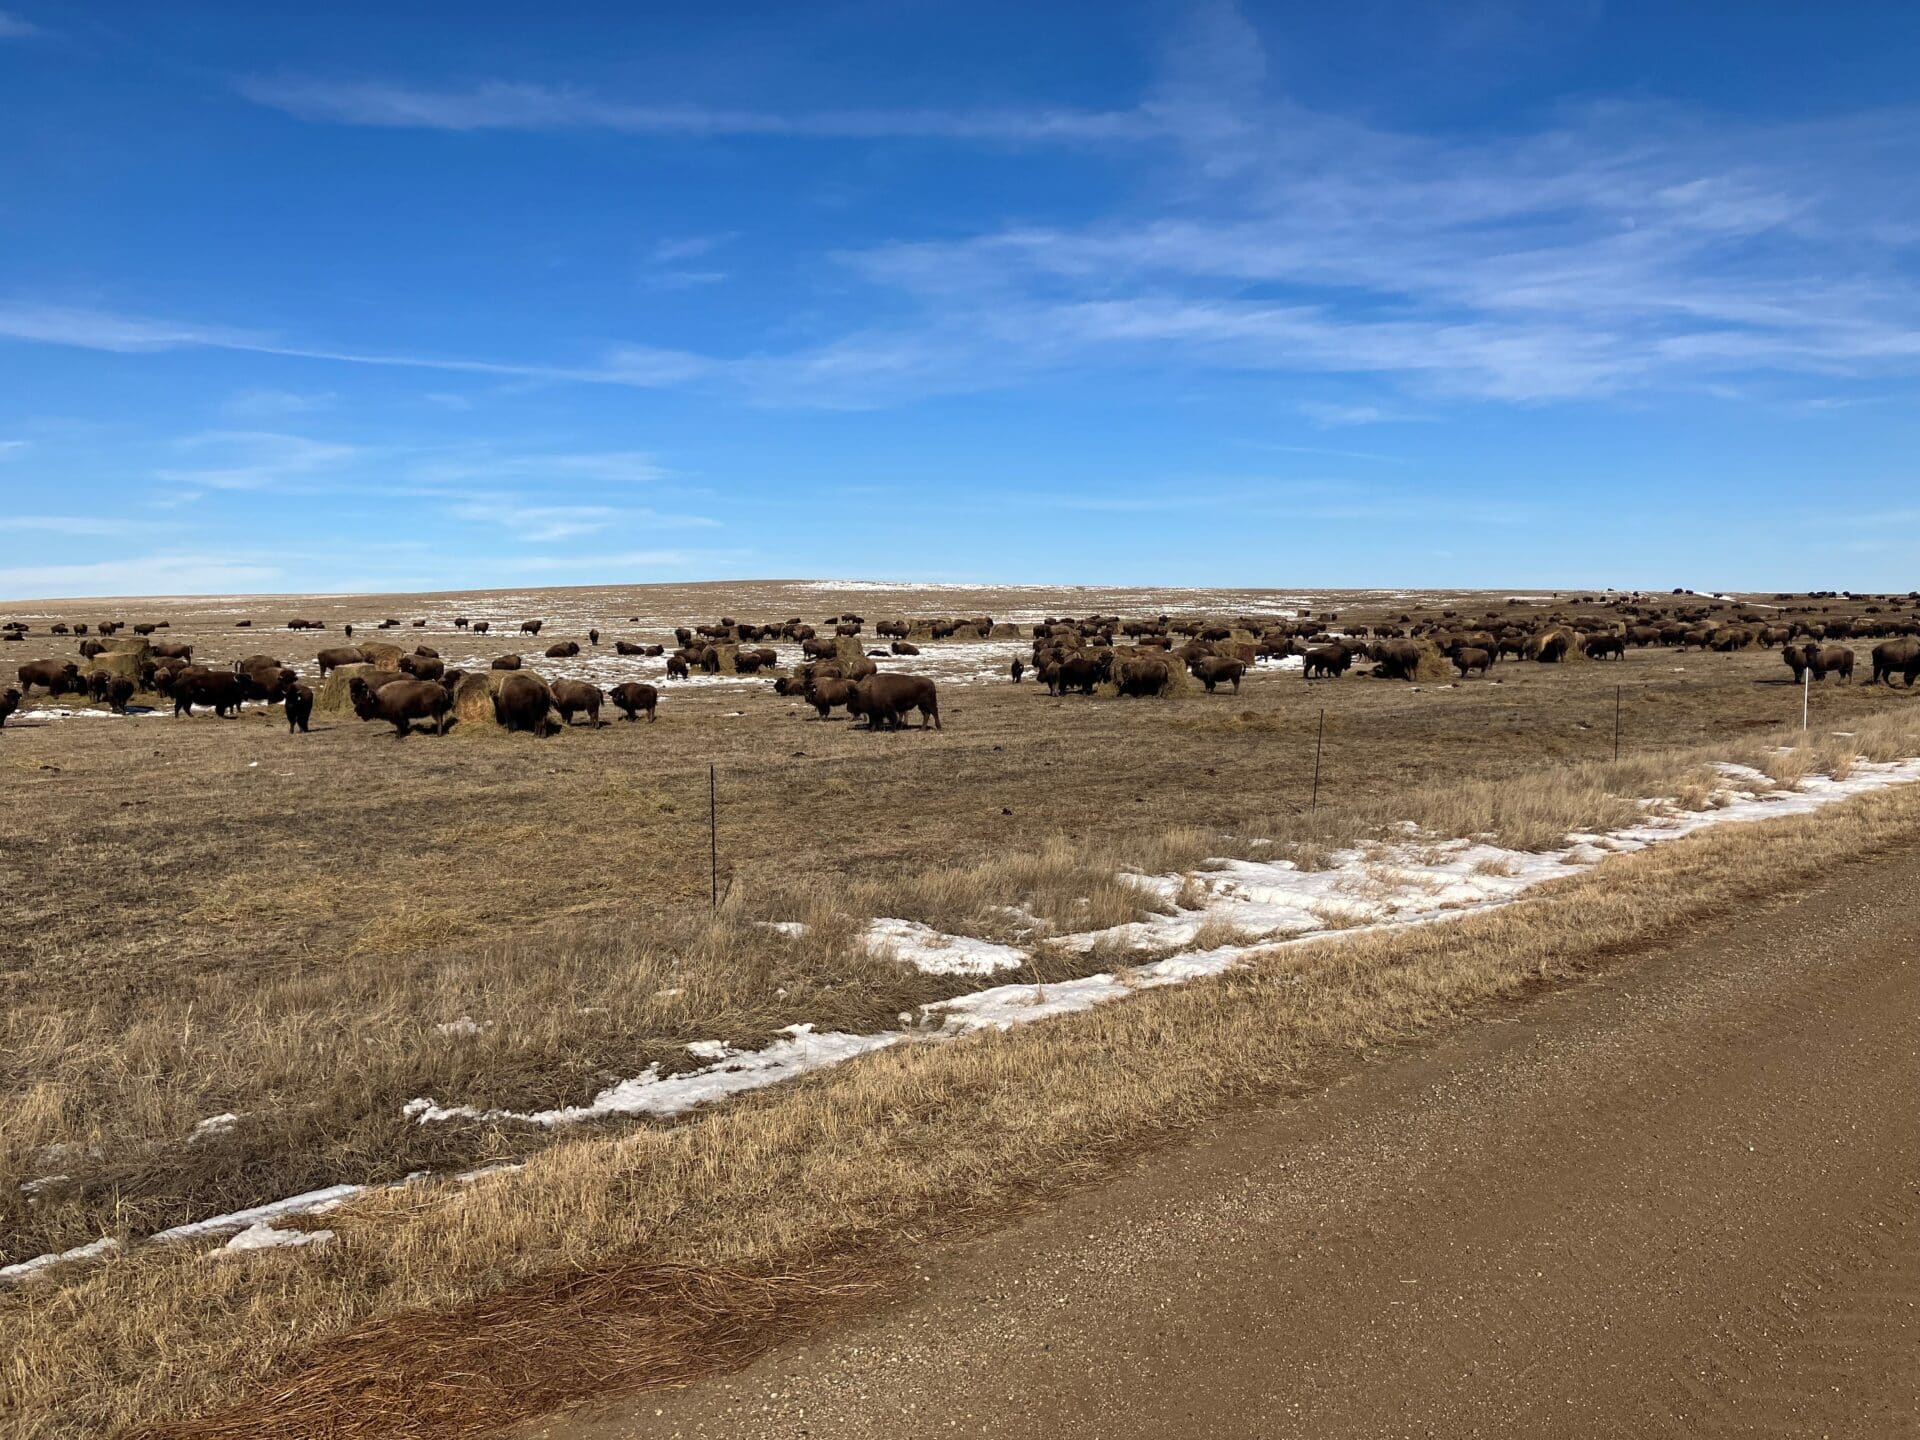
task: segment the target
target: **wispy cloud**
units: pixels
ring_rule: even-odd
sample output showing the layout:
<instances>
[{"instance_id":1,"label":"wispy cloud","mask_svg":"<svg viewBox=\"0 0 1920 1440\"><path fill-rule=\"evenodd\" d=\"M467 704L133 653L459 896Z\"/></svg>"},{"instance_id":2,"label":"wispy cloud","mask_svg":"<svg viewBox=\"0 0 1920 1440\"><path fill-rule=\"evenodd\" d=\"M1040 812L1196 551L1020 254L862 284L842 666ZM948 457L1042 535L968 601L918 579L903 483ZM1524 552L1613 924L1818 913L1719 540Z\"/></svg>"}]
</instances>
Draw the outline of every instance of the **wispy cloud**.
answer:
<instances>
[{"instance_id":1,"label":"wispy cloud","mask_svg":"<svg viewBox=\"0 0 1920 1440\"><path fill-rule=\"evenodd\" d=\"M46 34L44 29L8 11L0 11L0 40L29 38Z\"/></svg>"},{"instance_id":2,"label":"wispy cloud","mask_svg":"<svg viewBox=\"0 0 1920 1440\"><path fill-rule=\"evenodd\" d=\"M364 456L362 447L270 431L207 431L176 441L176 448L189 457L205 457L209 463L166 467L156 472L158 478L195 490L241 491L264 490L283 492L304 489L335 476Z\"/></svg>"},{"instance_id":3,"label":"wispy cloud","mask_svg":"<svg viewBox=\"0 0 1920 1440\"><path fill-rule=\"evenodd\" d=\"M144 518L138 519L90 515L58 515L36 514L17 515L0 513L0 532L23 532L53 534L84 538L122 537L132 535L150 535L159 530L174 529L178 527Z\"/></svg>"},{"instance_id":4,"label":"wispy cloud","mask_svg":"<svg viewBox=\"0 0 1920 1440\"><path fill-rule=\"evenodd\" d=\"M238 91L253 102L308 120L363 126L454 131L518 130L531 131L602 130L638 135L693 138L918 139L1017 143L1134 140L1168 132L1167 121L1145 109L1109 111L1054 107L959 110L852 109L797 113L670 103L638 103L601 97L585 90L497 80L463 89L436 89L383 81L347 81L294 77L248 77L239 82Z\"/></svg>"},{"instance_id":5,"label":"wispy cloud","mask_svg":"<svg viewBox=\"0 0 1920 1440\"><path fill-rule=\"evenodd\" d=\"M25 454L31 442L23 440L0 440L0 462L18 458Z\"/></svg>"},{"instance_id":6,"label":"wispy cloud","mask_svg":"<svg viewBox=\"0 0 1920 1440\"><path fill-rule=\"evenodd\" d=\"M1335 428L1411 422L1423 418L1396 408L1372 404L1357 404L1311 401L1303 401L1297 407L1301 414L1319 428Z\"/></svg>"},{"instance_id":7,"label":"wispy cloud","mask_svg":"<svg viewBox=\"0 0 1920 1440\"><path fill-rule=\"evenodd\" d=\"M232 555L177 551L165 551L117 556L106 561L0 567L0 596L18 599L49 597L145 597L227 593L269 586L283 574L278 565L236 560Z\"/></svg>"},{"instance_id":8,"label":"wispy cloud","mask_svg":"<svg viewBox=\"0 0 1920 1440\"><path fill-rule=\"evenodd\" d=\"M336 402L338 397L333 391L303 392L263 387L242 390L227 399L222 407L225 413L239 419L268 419L292 415L305 414L324 409Z\"/></svg>"}]
</instances>

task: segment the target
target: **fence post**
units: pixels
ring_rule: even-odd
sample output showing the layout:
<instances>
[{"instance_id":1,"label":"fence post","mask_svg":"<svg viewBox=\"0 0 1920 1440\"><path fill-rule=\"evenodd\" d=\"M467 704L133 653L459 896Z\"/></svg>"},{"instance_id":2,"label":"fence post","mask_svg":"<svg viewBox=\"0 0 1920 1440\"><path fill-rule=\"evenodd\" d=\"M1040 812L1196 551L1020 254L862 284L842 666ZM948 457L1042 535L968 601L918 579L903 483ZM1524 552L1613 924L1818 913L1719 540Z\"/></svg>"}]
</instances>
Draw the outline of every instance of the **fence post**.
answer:
<instances>
[{"instance_id":1,"label":"fence post","mask_svg":"<svg viewBox=\"0 0 1920 1440\"><path fill-rule=\"evenodd\" d=\"M1320 785L1321 759L1324 737L1325 711L1323 707L1319 713L1312 787L1312 795L1310 803L1310 814L1317 812L1317 798Z\"/></svg>"},{"instance_id":2,"label":"fence post","mask_svg":"<svg viewBox=\"0 0 1920 1440\"><path fill-rule=\"evenodd\" d=\"M1811 665L1803 669L1803 710L1802 725L1803 733L1807 731L1809 726Z\"/></svg>"},{"instance_id":3,"label":"fence post","mask_svg":"<svg viewBox=\"0 0 1920 1440\"><path fill-rule=\"evenodd\" d=\"M1614 719L1613 758L1616 764L1620 757L1621 709L1622 687L1616 685L1616 703Z\"/></svg>"},{"instance_id":4,"label":"fence post","mask_svg":"<svg viewBox=\"0 0 1920 1440\"><path fill-rule=\"evenodd\" d=\"M710 908L717 912L718 898L717 869L717 774L715 765L710 764L709 770L710 866Z\"/></svg>"}]
</instances>

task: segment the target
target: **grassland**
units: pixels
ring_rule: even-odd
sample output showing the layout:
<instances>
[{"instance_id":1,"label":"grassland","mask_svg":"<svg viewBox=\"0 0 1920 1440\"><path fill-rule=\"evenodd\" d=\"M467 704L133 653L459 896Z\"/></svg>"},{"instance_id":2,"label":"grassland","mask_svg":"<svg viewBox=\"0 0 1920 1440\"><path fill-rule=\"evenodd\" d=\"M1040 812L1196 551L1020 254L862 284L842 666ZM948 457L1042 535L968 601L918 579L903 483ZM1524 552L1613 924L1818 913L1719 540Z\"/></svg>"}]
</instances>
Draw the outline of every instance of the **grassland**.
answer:
<instances>
[{"instance_id":1,"label":"grassland","mask_svg":"<svg viewBox=\"0 0 1920 1440\"><path fill-rule=\"evenodd\" d=\"M670 691L659 722L536 739L479 735L407 740L343 719L290 738L275 718L56 722L0 734L0 817L18 923L0 937L7 1099L0 1149L0 1259L16 1260L109 1233L130 1235L343 1180L373 1183L512 1157L530 1165L446 1197L417 1189L359 1206L324 1253L215 1266L149 1253L0 1301L10 1398L31 1433L60 1433L205 1410L268 1374L298 1375L317 1417L390 1337L444 1324L454 1351L511 1323L543 1325L526 1354L549 1365L556 1275L591 1276L586 1306L652 1316L606 1364L653 1383L758 1343L874 1273L901 1239L1050 1190L1171 1124L1253 1091L1307 1082L1356 1044L1408 1033L1484 998L1591 963L1624 938L1911 832L1912 806L1890 797L1849 807L1846 824L1782 822L1743 838L1688 842L1694 860L1633 857L1644 913L1625 913L1618 891L1577 879L1553 902L1448 928L1464 945L1359 937L1311 963L1313 1004L1264 971L1009 1038L872 1061L693 1121L551 1135L507 1125L417 1126L399 1108L421 1093L516 1109L576 1102L650 1063L684 1068L693 1040L756 1044L792 1022L863 1031L967 986L867 955L857 935L875 913L1003 939L1007 907L1082 926L1135 918L1145 902L1114 871L1178 869L1259 839L1301 859L1405 820L1441 835L1491 834L1522 849L1624 820L1644 795L1689 796L1709 758L1758 760L1783 778L1866 754L1920 751L1905 693L1835 685L1816 692L1814 744L1779 753L1800 701L1776 655L1645 652L1616 665L1514 666L1457 687L1259 675L1240 693L1140 702L1050 698L1032 686L968 686L943 698L946 731L873 735L809 718L764 686ZM392 1412L433 1433L510 1403L462 1392L440 1413L430 1377L394 1370ZM708 909L707 766L719 774L723 906ZM1046 952L1023 975L1048 980L1103 967L1105 957ZM1320 806L1309 810L1315 736L1327 710ZM265 641L210 619L214 647ZM190 1139L200 1120L228 1112L241 1119L211 1138ZM522 1409L554 1398L530 1379L510 1402ZM899 610L982 609L919 598ZM806 920L803 939L760 920ZM1624 759L1612 761L1616 697Z\"/></svg>"}]
</instances>

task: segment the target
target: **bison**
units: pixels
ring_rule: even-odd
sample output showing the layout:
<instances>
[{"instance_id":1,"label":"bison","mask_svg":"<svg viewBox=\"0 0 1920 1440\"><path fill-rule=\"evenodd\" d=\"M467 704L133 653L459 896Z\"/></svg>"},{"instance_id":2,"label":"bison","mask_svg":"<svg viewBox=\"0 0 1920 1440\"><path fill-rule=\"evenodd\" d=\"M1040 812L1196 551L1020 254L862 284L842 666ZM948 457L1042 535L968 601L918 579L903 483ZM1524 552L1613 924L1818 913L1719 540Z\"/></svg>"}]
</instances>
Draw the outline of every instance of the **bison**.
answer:
<instances>
[{"instance_id":1,"label":"bison","mask_svg":"<svg viewBox=\"0 0 1920 1440\"><path fill-rule=\"evenodd\" d=\"M614 706L623 712L625 720L636 721L638 712L645 711L650 723L657 720L658 692L654 686L638 682L624 682L611 690L607 696Z\"/></svg>"},{"instance_id":2,"label":"bison","mask_svg":"<svg viewBox=\"0 0 1920 1440\"><path fill-rule=\"evenodd\" d=\"M314 698L311 688L302 683L295 683L284 695L285 716L290 734L295 732L308 733Z\"/></svg>"},{"instance_id":3,"label":"bison","mask_svg":"<svg viewBox=\"0 0 1920 1440\"><path fill-rule=\"evenodd\" d=\"M569 641L555 643L548 647L544 653L547 658L570 658L578 655L580 648L577 642Z\"/></svg>"},{"instance_id":4,"label":"bison","mask_svg":"<svg viewBox=\"0 0 1920 1440\"><path fill-rule=\"evenodd\" d=\"M17 710L21 700L21 691L13 687L9 687L0 692L0 728L4 728L5 721Z\"/></svg>"},{"instance_id":5,"label":"bison","mask_svg":"<svg viewBox=\"0 0 1920 1440\"><path fill-rule=\"evenodd\" d=\"M552 706L552 694L544 681L531 673L515 673L504 680L492 697L496 719L509 732L526 730L537 735L547 733L548 713Z\"/></svg>"},{"instance_id":6,"label":"bison","mask_svg":"<svg viewBox=\"0 0 1920 1440\"><path fill-rule=\"evenodd\" d=\"M237 711L247 696L249 685L247 677L231 671L216 671L204 666L189 665L173 673L167 685L167 692L174 700L176 718L183 716L191 717L193 705L198 704L212 708L217 716L225 717L232 711Z\"/></svg>"},{"instance_id":7,"label":"bison","mask_svg":"<svg viewBox=\"0 0 1920 1440\"><path fill-rule=\"evenodd\" d=\"M1476 669L1483 674L1489 672L1494 660L1493 656L1486 648L1462 646L1453 652L1452 661L1459 675L1463 678Z\"/></svg>"},{"instance_id":8,"label":"bison","mask_svg":"<svg viewBox=\"0 0 1920 1440\"><path fill-rule=\"evenodd\" d=\"M941 729L935 682L925 677L895 673L871 675L854 686L847 702L850 715L866 717L869 729L901 729L905 712L917 709L921 716L921 728Z\"/></svg>"},{"instance_id":9,"label":"bison","mask_svg":"<svg viewBox=\"0 0 1920 1440\"><path fill-rule=\"evenodd\" d=\"M552 706L560 714L562 725L572 725L572 715L577 711L585 711L591 728L600 727L599 711L604 698L603 691L591 683L575 680L557 680L551 686Z\"/></svg>"},{"instance_id":10,"label":"bison","mask_svg":"<svg viewBox=\"0 0 1920 1440\"><path fill-rule=\"evenodd\" d=\"M1909 689L1920 676L1920 641L1912 637L1904 637L1887 641L1875 646L1871 653L1873 671L1871 683L1883 682L1890 686L1894 672L1901 673Z\"/></svg>"},{"instance_id":11,"label":"bison","mask_svg":"<svg viewBox=\"0 0 1920 1440\"><path fill-rule=\"evenodd\" d=\"M1246 665L1239 660L1220 656L1197 657L1191 664L1190 668L1195 677L1201 680L1206 692L1213 693L1218 683L1230 683L1234 692L1238 693Z\"/></svg>"},{"instance_id":12,"label":"bison","mask_svg":"<svg viewBox=\"0 0 1920 1440\"><path fill-rule=\"evenodd\" d=\"M451 719L452 697L444 687L431 681L413 680L392 680L375 689L363 677L354 677L349 684L350 697L356 714L364 721L383 720L394 725L397 739L410 735L414 721L431 721L437 734L445 734Z\"/></svg>"},{"instance_id":13,"label":"bison","mask_svg":"<svg viewBox=\"0 0 1920 1440\"><path fill-rule=\"evenodd\" d=\"M521 633L537 636L545 622L536 619L522 622L519 628Z\"/></svg>"},{"instance_id":14,"label":"bison","mask_svg":"<svg viewBox=\"0 0 1920 1440\"><path fill-rule=\"evenodd\" d=\"M30 695L35 684L46 688L50 696L82 691L84 687L81 681L77 664L50 659L21 664L16 671L22 694Z\"/></svg>"},{"instance_id":15,"label":"bison","mask_svg":"<svg viewBox=\"0 0 1920 1440\"><path fill-rule=\"evenodd\" d=\"M1338 678L1352 665L1352 655L1344 646L1335 644L1307 650L1304 657L1303 678L1311 679L1317 676L1334 679Z\"/></svg>"},{"instance_id":16,"label":"bison","mask_svg":"<svg viewBox=\"0 0 1920 1440\"><path fill-rule=\"evenodd\" d=\"M357 647L339 647L320 651L316 657L321 678L325 679L331 669L349 665L369 663L369 657Z\"/></svg>"},{"instance_id":17,"label":"bison","mask_svg":"<svg viewBox=\"0 0 1920 1440\"><path fill-rule=\"evenodd\" d=\"M517 654L506 654L493 658L490 669L504 671L518 671L522 665L522 657Z\"/></svg>"}]
</instances>

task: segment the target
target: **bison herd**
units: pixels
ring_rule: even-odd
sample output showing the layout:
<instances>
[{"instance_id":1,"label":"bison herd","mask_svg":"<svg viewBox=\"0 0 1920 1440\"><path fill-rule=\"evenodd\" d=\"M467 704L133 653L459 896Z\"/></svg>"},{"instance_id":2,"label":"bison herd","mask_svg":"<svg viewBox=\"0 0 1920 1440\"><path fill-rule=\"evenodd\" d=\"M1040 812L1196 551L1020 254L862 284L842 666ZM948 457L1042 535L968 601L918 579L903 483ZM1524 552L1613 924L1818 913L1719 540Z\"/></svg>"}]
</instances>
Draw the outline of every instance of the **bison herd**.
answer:
<instances>
[{"instance_id":1,"label":"bison herd","mask_svg":"<svg viewBox=\"0 0 1920 1440\"><path fill-rule=\"evenodd\" d=\"M1258 661L1293 660L1308 681L1334 681L1362 662L1379 678L1404 681L1489 675L1502 662L1616 661L1648 647L1723 652L1776 647L1794 680L1851 679L1857 658L1850 640L1874 640L1870 684L1920 680L1920 597L1779 596L1773 605L1676 595L1608 594L1542 610L1491 609L1474 616L1449 608L1343 623L1337 611L1308 616L1124 619L1117 615L1050 617L1033 624L1005 672L1016 685L1030 672L1052 695L1168 696L1196 682L1208 692L1237 691ZM984 641L1015 633L988 615L874 622L869 650L863 617L843 613L814 625L797 618L762 624L732 618L675 628L672 643L613 639L617 656L663 659L668 677L773 675L774 692L803 701L820 719L840 710L874 730L942 727L935 681L881 666L922 653L914 639ZM431 646L398 647L365 642L320 648L313 660L320 681L345 669L331 684L360 719L391 724L397 737L424 728L443 735L469 707L459 696L471 694L507 732L553 733L580 723L599 728L608 709L629 721L658 719L659 690L633 680L605 688L578 678L547 680L526 669L520 653L501 653L475 674L451 667ZM265 653L217 666L195 661L193 643L165 639L168 621L51 624L48 634L78 638L79 660L40 659L17 666L17 686L0 691L0 726L33 693L84 695L122 715L142 691L171 700L176 717L204 708L226 717L248 703L282 704L290 733L307 732L317 696L296 669ZM566 639L545 646L547 659L571 659L583 653L581 641ZM452 624L467 634L486 635L494 622L460 616ZM0 638L23 643L31 627L8 621ZM325 630L325 622L294 617L288 631ZM546 622L518 621L517 634L538 638ZM782 645L798 647L798 663L783 671ZM601 631L584 631L587 651L601 650ZM389 616L374 629L396 630L403 622ZM113 639L125 627L137 641Z\"/></svg>"}]
</instances>

